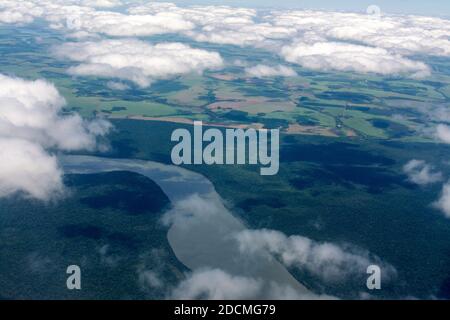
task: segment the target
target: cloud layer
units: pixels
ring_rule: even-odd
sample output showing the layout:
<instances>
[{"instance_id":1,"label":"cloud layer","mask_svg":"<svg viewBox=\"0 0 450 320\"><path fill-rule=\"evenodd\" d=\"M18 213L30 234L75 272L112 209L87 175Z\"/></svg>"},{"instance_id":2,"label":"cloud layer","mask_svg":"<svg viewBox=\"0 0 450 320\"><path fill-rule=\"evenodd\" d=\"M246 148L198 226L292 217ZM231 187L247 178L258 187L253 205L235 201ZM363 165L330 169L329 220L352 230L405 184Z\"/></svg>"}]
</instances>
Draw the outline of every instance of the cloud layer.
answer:
<instances>
[{"instance_id":1,"label":"cloud layer","mask_svg":"<svg viewBox=\"0 0 450 320\"><path fill-rule=\"evenodd\" d=\"M259 78L279 76L288 77L293 77L297 75L297 74L292 68L281 65L275 66L271 66L259 64L253 67L246 68L245 71L248 76Z\"/></svg>"},{"instance_id":2,"label":"cloud layer","mask_svg":"<svg viewBox=\"0 0 450 320\"><path fill-rule=\"evenodd\" d=\"M418 60L422 55L439 56L450 56L450 20L429 17L398 15L384 15L378 18L368 14L299 10L280 10L264 12L246 8L234 8L223 6L202 6L180 7L174 4L157 2L131 4L125 4L126 10L113 11L107 7L121 5L119 1L110 0L88 1L31 0L27 1L4 0L0 5L0 23L29 23L38 18L48 21L51 27L84 36L95 34L105 35L113 37L139 37L161 34L177 33L199 42L206 42L263 48L281 56L290 62L299 64L304 67L319 70L331 70L378 73L384 75L396 75L427 76L431 70L426 64Z\"/></svg>"},{"instance_id":3,"label":"cloud layer","mask_svg":"<svg viewBox=\"0 0 450 320\"><path fill-rule=\"evenodd\" d=\"M55 48L55 54L61 58L66 58L82 63L78 66L72 67L68 70L70 74L82 76L97 76L109 78L116 78L131 81L142 87L147 87L156 79L162 79L177 75L193 72L201 73L206 69L220 68L223 64L222 59L218 53L193 48L180 43L163 43L152 45L139 40L129 39L110 40L67 43Z\"/></svg>"},{"instance_id":4,"label":"cloud layer","mask_svg":"<svg viewBox=\"0 0 450 320\"><path fill-rule=\"evenodd\" d=\"M298 64L304 67L315 70L328 71L336 70L341 71L353 71L363 73L377 73L385 75L389 75L393 74L400 75L411 75L415 77L423 77L430 74L430 70L428 66L421 62L414 61L403 57L397 54L391 53L385 49L337 42L314 42L312 44L301 42L292 45L284 46L281 51L281 55L289 62Z\"/></svg>"},{"instance_id":5,"label":"cloud layer","mask_svg":"<svg viewBox=\"0 0 450 320\"><path fill-rule=\"evenodd\" d=\"M111 125L104 120L86 121L76 114L68 115L60 115L65 101L53 85L43 80L30 81L6 76L0 74L0 136L1 153L0 154L0 197L7 196L22 191L32 197L40 199L48 199L61 192L62 187L61 176L62 172L58 167L56 160L47 150L62 150L69 151L85 149L92 150L97 147L96 136L106 135Z\"/></svg>"}]
</instances>

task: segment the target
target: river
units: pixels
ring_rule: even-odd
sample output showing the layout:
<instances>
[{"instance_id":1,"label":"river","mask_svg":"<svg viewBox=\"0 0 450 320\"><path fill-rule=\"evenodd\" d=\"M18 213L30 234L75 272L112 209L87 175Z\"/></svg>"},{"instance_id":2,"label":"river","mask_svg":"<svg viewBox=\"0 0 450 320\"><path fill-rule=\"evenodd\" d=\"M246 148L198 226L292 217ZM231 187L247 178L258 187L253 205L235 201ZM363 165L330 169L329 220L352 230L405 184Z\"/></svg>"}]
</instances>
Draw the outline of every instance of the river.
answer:
<instances>
[{"instance_id":1,"label":"river","mask_svg":"<svg viewBox=\"0 0 450 320\"><path fill-rule=\"evenodd\" d=\"M224 202L215 190L213 184L204 176L180 167L155 162L130 159L116 159L87 156L70 156L59 156L59 161L66 174L88 174L117 171L127 171L137 173L149 178L159 185L170 200L174 208L163 218L169 226L168 235L168 241L178 259L186 266L193 271L207 268L220 269L234 276L250 277L256 279L262 279L265 284L259 295L253 298L274 298L272 291L274 283L278 288L288 288L295 291L297 295L311 298L315 295L294 278L283 265L267 253L242 254L238 243L233 235L246 229L246 226L225 207Z\"/></svg>"}]
</instances>

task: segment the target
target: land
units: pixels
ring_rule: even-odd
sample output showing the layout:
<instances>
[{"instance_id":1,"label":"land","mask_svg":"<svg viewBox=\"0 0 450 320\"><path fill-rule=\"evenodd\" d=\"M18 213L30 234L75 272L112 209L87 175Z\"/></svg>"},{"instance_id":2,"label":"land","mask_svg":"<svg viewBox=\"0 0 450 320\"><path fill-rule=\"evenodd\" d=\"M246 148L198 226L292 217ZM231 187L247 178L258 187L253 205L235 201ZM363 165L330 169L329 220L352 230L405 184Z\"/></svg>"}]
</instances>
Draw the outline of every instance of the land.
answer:
<instances>
[{"instance_id":1,"label":"land","mask_svg":"<svg viewBox=\"0 0 450 320\"><path fill-rule=\"evenodd\" d=\"M319 241L350 243L366 249L395 266L398 271L398 280L385 284L377 298L432 297L450 298L450 225L431 205L440 192L440 186L420 187L410 184L401 167L411 159L421 159L435 164L437 169L449 176L448 156L450 147L437 143L424 133L424 125L432 126L435 120L427 112L429 106L448 107L450 102L450 61L441 58L426 61L437 70L430 79L423 80L342 73L314 72L292 65L299 77L256 79L247 77L242 68L230 64L225 70L186 75L159 81L147 88L140 88L129 82L126 90L110 90L107 85L109 79L93 77L73 78L66 73L71 63L58 60L51 55L51 46L65 39L57 32L37 25L30 28L0 27L0 72L31 79L44 78L55 84L67 102L65 113L77 112L87 118L101 116L110 120L115 128L108 138L112 147L107 153L91 153L107 157L143 159L170 163L170 135L177 127L192 130L192 121L201 120L206 125L218 128L280 128L282 133L279 175L261 178L258 168L251 166L191 166L187 168L205 175L213 183L232 211L250 228L267 228L281 231L287 235L303 235ZM167 228L161 225L160 218L170 205L161 190L149 180L137 175L124 173L65 177L72 196L52 205L19 198L0 200L0 296L8 298L64 298L125 299L164 298L167 287L144 288L139 285L139 270L153 268L164 275L162 281L171 287L185 277L186 268L178 262L167 242ZM292 274L315 292L333 294L346 298L358 298L357 293L364 291L360 281L326 286L311 274L292 269ZM254 63L277 60L263 50L195 43L175 35L170 40L184 42L196 47L217 51L229 61L251 55ZM86 276L92 286L75 296L59 287L65 282L64 268L74 260L84 261L88 269Z\"/></svg>"},{"instance_id":2,"label":"land","mask_svg":"<svg viewBox=\"0 0 450 320\"><path fill-rule=\"evenodd\" d=\"M76 111L86 117L100 116L113 119L125 119L158 120L179 123L190 123L195 120L201 120L212 125L243 128L250 127L278 128L288 134L296 134L345 137L351 140L357 137L406 141L431 141L430 137L423 133L423 126L425 122L431 125L435 119L430 119L427 109L430 105L445 107L449 106L450 62L437 59L428 62L439 67L439 72L434 72L432 77L422 80L362 74L314 72L290 65L300 76L291 78L269 78L259 79L248 77L243 69L231 64L222 71L207 71L202 75L190 74L156 82L147 88L141 88L131 83L126 83L125 90L112 90L108 88L109 79L93 77L72 78L66 71L70 63L58 60L51 55L51 45L63 39L57 32L38 26L35 28L0 28L1 39L0 44L0 72L8 73L27 78L44 78L54 83L67 100L66 112ZM184 38L176 36L173 41L185 42L189 45L216 51L230 61L239 55L249 54L245 48L194 43ZM262 50L252 49L251 55L255 63L273 59L272 55ZM14 42L14 51L9 49ZM35 39L39 33L39 44Z\"/></svg>"}]
</instances>

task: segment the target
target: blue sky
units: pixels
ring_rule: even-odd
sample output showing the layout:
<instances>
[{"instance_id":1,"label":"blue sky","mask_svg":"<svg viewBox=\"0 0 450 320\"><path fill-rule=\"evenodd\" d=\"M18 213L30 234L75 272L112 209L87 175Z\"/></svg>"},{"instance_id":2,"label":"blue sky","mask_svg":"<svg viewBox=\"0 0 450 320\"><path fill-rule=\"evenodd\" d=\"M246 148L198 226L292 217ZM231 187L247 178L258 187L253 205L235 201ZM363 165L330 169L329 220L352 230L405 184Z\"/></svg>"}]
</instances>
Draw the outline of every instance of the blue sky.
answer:
<instances>
[{"instance_id":1,"label":"blue sky","mask_svg":"<svg viewBox=\"0 0 450 320\"><path fill-rule=\"evenodd\" d=\"M450 16L450 0L361 0L185 0L181 1L175 0L169 1L181 4L220 4L236 6L264 7L301 8L321 9L330 10L361 11L365 11L369 5L378 5L383 12L443 16Z\"/></svg>"}]
</instances>

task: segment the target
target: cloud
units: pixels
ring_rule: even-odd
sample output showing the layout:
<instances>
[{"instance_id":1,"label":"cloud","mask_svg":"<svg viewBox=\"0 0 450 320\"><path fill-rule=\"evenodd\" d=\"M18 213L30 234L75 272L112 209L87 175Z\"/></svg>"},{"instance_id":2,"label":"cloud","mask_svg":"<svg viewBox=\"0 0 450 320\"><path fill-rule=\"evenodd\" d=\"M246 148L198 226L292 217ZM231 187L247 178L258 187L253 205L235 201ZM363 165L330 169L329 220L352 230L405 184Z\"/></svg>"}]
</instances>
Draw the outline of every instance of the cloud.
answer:
<instances>
[{"instance_id":1,"label":"cloud","mask_svg":"<svg viewBox=\"0 0 450 320\"><path fill-rule=\"evenodd\" d=\"M326 282L345 282L352 278L366 276L366 270L369 265L376 264L380 266L383 270L384 275L388 278L395 276L396 272L392 266L382 263L378 258L371 256L369 252L349 245L341 246L331 243L325 242L321 243L302 236L287 236L280 232L272 230L263 229L259 230L248 230L237 233L236 238L239 243L241 252L245 254L250 254L264 250L278 257L282 263L289 267L295 267L301 270L305 270Z\"/></svg>"},{"instance_id":2,"label":"cloud","mask_svg":"<svg viewBox=\"0 0 450 320\"><path fill-rule=\"evenodd\" d=\"M436 126L435 135L435 137L445 143L450 144L450 128L448 125L442 124L440 124Z\"/></svg>"},{"instance_id":3,"label":"cloud","mask_svg":"<svg viewBox=\"0 0 450 320\"><path fill-rule=\"evenodd\" d=\"M247 75L253 77L257 78L270 77L280 76L285 77L292 77L297 76L297 74L292 68L281 65L275 66L269 66L260 64L253 67L246 68L245 71Z\"/></svg>"},{"instance_id":4,"label":"cloud","mask_svg":"<svg viewBox=\"0 0 450 320\"><path fill-rule=\"evenodd\" d=\"M384 15L380 18L365 14L303 10L284 10L262 11L245 8L233 8L225 6L198 6L180 7L171 3L150 2L145 4L128 2L123 6L125 10L108 12L107 7L117 5L115 0L105 0L39 1L35 0L23 1L4 0L0 6L0 23L29 23L36 18L43 18L53 28L67 31L77 36L101 34L113 37L140 37L158 34L170 34L175 33L189 37L195 41L263 48L277 54L283 48L282 56L291 61L316 70L332 70L362 72L373 72L385 75L393 74L398 75L427 76L430 72L430 68L420 61L413 61L422 55L441 56L450 56L450 24L449 20L440 18L398 15ZM313 52L325 50L317 55Z\"/></svg>"},{"instance_id":5,"label":"cloud","mask_svg":"<svg viewBox=\"0 0 450 320\"><path fill-rule=\"evenodd\" d=\"M248 299L258 296L258 292L262 289L262 285L260 281L255 279L238 276L233 276L219 269L204 269L193 272L172 291L171 297L174 299L184 300L201 299L215 300Z\"/></svg>"},{"instance_id":6,"label":"cloud","mask_svg":"<svg viewBox=\"0 0 450 320\"><path fill-rule=\"evenodd\" d=\"M164 214L161 221L165 226L178 225L188 226L192 223L200 221L206 221L217 220L220 216L228 214L227 210L220 200L216 196L212 195L201 196L197 194L193 195L176 202L173 208Z\"/></svg>"},{"instance_id":7,"label":"cloud","mask_svg":"<svg viewBox=\"0 0 450 320\"><path fill-rule=\"evenodd\" d=\"M80 1L76 1L78 2L82 5L90 7L109 8L113 7L117 7L123 5L122 1L118 0L82 0Z\"/></svg>"},{"instance_id":8,"label":"cloud","mask_svg":"<svg viewBox=\"0 0 450 320\"><path fill-rule=\"evenodd\" d=\"M353 71L363 73L376 73L385 75L396 74L405 74L420 77L426 76L430 74L430 68L423 63L411 60L389 52L385 49L335 42L316 42L311 44L302 42L296 44L284 46L281 51L281 55L289 62L298 64L304 67L311 69L325 71L335 70L344 71Z\"/></svg>"},{"instance_id":9,"label":"cloud","mask_svg":"<svg viewBox=\"0 0 450 320\"><path fill-rule=\"evenodd\" d=\"M40 16L44 13L44 9L36 3L29 1L3 0L0 3L0 24L27 24L33 22L35 18Z\"/></svg>"},{"instance_id":10,"label":"cloud","mask_svg":"<svg viewBox=\"0 0 450 320\"><path fill-rule=\"evenodd\" d=\"M104 9L122 5L122 1L108 0L74 0L70 1L60 0L47 1L35 0L26 1L4 0L0 5L0 23L19 24L32 23L36 18L41 18L47 21L53 29L57 29L71 31L77 30L92 33L97 33L112 36L147 36L157 34L172 33L184 31L194 28L194 26L191 22L184 19L182 15L165 10L156 13L152 15L146 14L139 15L127 14L115 11L108 11Z\"/></svg>"},{"instance_id":11,"label":"cloud","mask_svg":"<svg viewBox=\"0 0 450 320\"><path fill-rule=\"evenodd\" d=\"M152 15L128 15L117 12L95 11L89 11L85 12L81 11L77 14L71 16L78 21L79 29L92 33L98 33L116 37L137 36L149 36L158 34L175 33L192 29L194 26L191 22L187 21L180 15L169 12L163 12Z\"/></svg>"},{"instance_id":12,"label":"cloud","mask_svg":"<svg viewBox=\"0 0 450 320\"><path fill-rule=\"evenodd\" d=\"M62 172L59 168L55 157L50 155L38 144L19 139L4 138L0 138L0 148L3 152L0 152L0 198L12 195L21 190L33 198L45 200L52 195L59 195L63 189Z\"/></svg>"},{"instance_id":13,"label":"cloud","mask_svg":"<svg viewBox=\"0 0 450 320\"><path fill-rule=\"evenodd\" d=\"M107 86L109 89L123 91L121 90L126 90L130 88L129 86L123 83L119 82L112 81L108 81L107 84Z\"/></svg>"},{"instance_id":14,"label":"cloud","mask_svg":"<svg viewBox=\"0 0 450 320\"><path fill-rule=\"evenodd\" d=\"M426 163L426 161L413 159L406 164L403 168L404 173L408 174L408 179L412 182L421 185L425 185L430 184L441 181L443 177L441 172L433 172L434 168Z\"/></svg>"},{"instance_id":15,"label":"cloud","mask_svg":"<svg viewBox=\"0 0 450 320\"><path fill-rule=\"evenodd\" d=\"M264 298L279 300L320 299L336 299L335 297L324 295L304 294L300 294L293 288L287 285L283 285L272 282L268 283L262 279L250 277L232 275L220 269L205 268L193 271L187 275L186 279L180 282L176 287L172 289L169 295L169 299L186 300L247 300L260 299L263 290L270 294ZM264 289L267 285L268 289Z\"/></svg>"},{"instance_id":16,"label":"cloud","mask_svg":"<svg viewBox=\"0 0 450 320\"><path fill-rule=\"evenodd\" d=\"M7 196L22 191L32 197L45 200L57 195L62 188L61 172L54 157L47 150L56 150L71 151L84 149L93 150L97 148L97 137L105 135L110 128L110 124L103 120L86 121L76 114L66 115L60 115L65 101L53 85L43 80L30 81L6 76L0 74L0 105L0 138L3 151L0 156L0 197Z\"/></svg>"},{"instance_id":17,"label":"cloud","mask_svg":"<svg viewBox=\"0 0 450 320\"><path fill-rule=\"evenodd\" d=\"M84 76L96 76L121 79L131 81L142 87L148 87L155 79L163 79L182 74L194 72L200 73L207 69L214 69L222 67L223 61L218 53L193 48L180 43L163 43L152 45L140 40L130 39L120 39L116 40L110 40L66 43L54 49L54 53L61 58L69 58L82 64L69 68L68 72L73 75Z\"/></svg>"},{"instance_id":18,"label":"cloud","mask_svg":"<svg viewBox=\"0 0 450 320\"><path fill-rule=\"evenodd\" d=\"M139 273L139 284L144 288L162 288L164 285L163 281L161 280L159 275L154 271L150 270L144 270L140 272Z\"/></svg>"},{"instance_id":19,"label":"cloud","mask_svg":"<svg viewBox=\"0 0 450 320\"><path fill-rule=\"evenodd\" d=\"M439 200L434 203L434 207L442 211L444 214L446 218L450 218L450 182L444 184L442 190L441 195Z\"/></svg>"},{"instance_id":20,"label":"cloud","mask_svg":"<svg viewBox=\"0 0 450 320\"><path fill-rule=\"evenodd\" d=\"M309 37L314 36L338 41L359 43L374 47L379 47L403 55L413 55L422 54L442 56L450 56L450 42L447 36L450 30L450 22L446 19L408 15L384 15L380 18L365 14L301 10L274 11L268 19L276 26L289 26L296 29L299 35L307 33Z\"/></svg>"},{"instance_id":21,"label":"cloud","mask_svg":"<svg viewBox=\"0 0 450 320\"><path fill-rule=\"evenodd\" d=\"M258 12L254 9L223 6L194 6L183 8L177 6L173 4L168 4L148 3L148 4L132 7L128 10L132 14L139 15L148 14L153 15L168 12L182 16L185 20L190 22L193 27L180 32L196 41L243 46L260 46L264 44L268 45L274 40L286 38L294 35L295 30L287 27L278 27L266 22L257 23Z\"/></svg>"}]
</instances>

